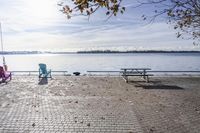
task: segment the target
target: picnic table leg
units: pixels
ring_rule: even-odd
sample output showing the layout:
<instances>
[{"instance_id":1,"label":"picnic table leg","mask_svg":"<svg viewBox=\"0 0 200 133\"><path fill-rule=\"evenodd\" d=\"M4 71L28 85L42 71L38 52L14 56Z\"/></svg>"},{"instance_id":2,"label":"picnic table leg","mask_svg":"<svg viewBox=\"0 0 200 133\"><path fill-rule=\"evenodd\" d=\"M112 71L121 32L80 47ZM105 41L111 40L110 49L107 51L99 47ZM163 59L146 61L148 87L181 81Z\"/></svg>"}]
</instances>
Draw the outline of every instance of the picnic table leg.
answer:
<instances>
[{"instance_id":1,"label":"picnic table leg","mask_svg":"<svg viewBox=\"0 0 200 133\"><path fill-rule=\"evenodd\" d=\"M128 76L126 74L126 68L123 73L123 76L122 76L126 83L128 82Z\"/></svg>"},{"instance_id":2,"label":"picnic table leg","mask_svg":"<svg viewBox=\"0 0 200 133\"><path fill-rule=\"evenodd\" d=\"M149 82L149 78L147 74L147 77L146 82L148 83Z\"/></svg>"},{"instance_id":3,"label":"picnic table leg","mask_svg":"<svg viewBox=\"0 0 200 133\"><path fill-rule=\"evenodd\" d=\"M125 79L126 83L128 83L128 76L126 76Z\"/></svg>"},{"instance_id":4,"label":"picnic table leg","mask_svg":"<svg viewBox=\"0 0 200 133\"><path fill-rule=\"evenodd\" d=\"M125 76L126 79L127 84L128 82L128 76ZM125 75L126 75L126 69L125 71Z\"/></svg>"},{"instance_id":5,"label":"picnic table leg","mask_svg":"<svg viewBox=\"0 0 200 133\"><path fill-rule=\"evenodd\" d=\"M145 74L146 76L146 70L143 70L143 79L146 79Z\"/></svg>"},{"instance_id":6,"label":"picnic table leg","mask_svg":"<svg viewBox=\"0 0 200 133\"><path fill-rule=\"evenodd\" d=\"M123 75L122 78L126 81L124 82L128 82L127 76Z\"/></svg>"},{"instance_id":7,"label":"picnic table leg","mask_svg":"<svg viewBox=\"0 0 200 133\"><path fill-rule=\"evenodd\" d=\"M128 82L128 76L123 76L123 80L124 79L127 84Z\"/></svg>"}]
</instances>

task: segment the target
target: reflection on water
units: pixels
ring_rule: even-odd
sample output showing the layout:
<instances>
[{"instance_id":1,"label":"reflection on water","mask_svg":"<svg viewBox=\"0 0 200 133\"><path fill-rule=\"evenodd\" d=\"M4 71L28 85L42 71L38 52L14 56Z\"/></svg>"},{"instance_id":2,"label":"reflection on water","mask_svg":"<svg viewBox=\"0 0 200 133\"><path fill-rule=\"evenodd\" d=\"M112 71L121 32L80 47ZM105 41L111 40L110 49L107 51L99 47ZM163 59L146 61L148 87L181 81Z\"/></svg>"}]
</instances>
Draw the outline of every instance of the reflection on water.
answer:
<instances>
[{"instance_id":1,"label":"reflection on water","mask_svg":"<svg viewBox=\"0 0 200 133\"><path fill-rule=\"evenodd\" d=\"M84 73L88 70L118 70L123 67L148 67L153 69L151 70L200 70L200 53L175 53L171 54L167 53L137 53L133 54L43 54L21 55L6 55L6 62L10 70L15 71L19 71L38 70L38 63L46 63L48 67L54 70L65 70L70 72L77 71ZM2 58L1 63L2 65Z\"/></svg>"}]
</instances>

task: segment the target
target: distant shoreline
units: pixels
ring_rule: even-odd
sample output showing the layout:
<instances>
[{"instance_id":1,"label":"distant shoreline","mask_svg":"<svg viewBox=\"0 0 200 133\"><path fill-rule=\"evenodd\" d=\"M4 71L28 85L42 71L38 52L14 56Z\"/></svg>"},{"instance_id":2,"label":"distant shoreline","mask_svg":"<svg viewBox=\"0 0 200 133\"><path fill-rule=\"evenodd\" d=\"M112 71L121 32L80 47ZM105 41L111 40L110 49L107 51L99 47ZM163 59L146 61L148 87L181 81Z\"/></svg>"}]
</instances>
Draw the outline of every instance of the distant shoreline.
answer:
<instances>
[{"instance_id":1,"label":"distant shoreline","mask_svg":"<svg viewBox=\"0 0 200 133\"><path fill-rule=\"evenodd\" d=\"M10 55L23 54L27 55L25 54L114 54L112 53L116 54L119 54L124 53L124 54L128 53L126 54L131 53L200 53L200 51L158 51L154 50L140 51L113 51L107 50L103 51L99 50L95 50L91 51L85 51L69 52L49 52L33 51L10 51L0 52L0 55Z\"/></svg>"},{"instance_id":2,"label":"distant shoreline","mask_svg":"<svg viewBox=\"0 0 200 133\"><path fill-rule=\"evenodd\" d=\"M86 53L92 53L90 54L95 53L93 54L100 53L107 53L105 54L109 53L107 54L112 53L200 53L200 51L158 51L154 50L140 51L112 51L108 50L102 51L95 50L93 51L79 51L76 53L81 53L79 54Z\"/></svg>"}]
</instances>

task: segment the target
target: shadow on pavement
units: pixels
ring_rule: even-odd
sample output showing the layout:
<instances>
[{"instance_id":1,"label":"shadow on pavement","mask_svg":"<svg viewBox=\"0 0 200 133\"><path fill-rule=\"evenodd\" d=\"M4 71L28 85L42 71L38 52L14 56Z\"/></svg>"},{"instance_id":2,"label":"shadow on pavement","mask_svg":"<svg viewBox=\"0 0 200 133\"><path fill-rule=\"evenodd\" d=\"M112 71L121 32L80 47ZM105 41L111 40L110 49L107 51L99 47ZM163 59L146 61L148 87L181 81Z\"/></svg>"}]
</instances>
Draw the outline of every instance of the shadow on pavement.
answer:
<instances>
[{"instance_id":1,"label":"shadow on pavement","mask_svg":"<svg viewBox=\"0 0 200 133\"><path fill-rule=\"evenodd\" d=\"M144 89L159 89L174 90L184 90L184 88L174 85L168 85L162 84L162 82L158 80L156 81L151 81L148 83L147 83L144 81L133 81L129 82L129 84L134 85L136 87L142 87Z\"/></svg>"},{"instance_id":2,"label":"shadow on pavement","mask_svg":"<svg viewBox=\"0 0 200 133\"><path fill-rule=\"evenodd\" d=\"M135 87L141 87L145 89L161 89L174 90L184 90L184 88L178 86L172 85L164 85L160 84L162 85L138 85Z\"/></svg>"},{"instance_id":3,"label":"shadow on pavement","mask_svg":"<svg viewBox=\"0 0 200 133\"><path fill-rule=\"evenodd\" d=\"M42 85L48 84L48 79L46 77L42 77L44 78L40 78L42 79L38 81L40 82L37 84Z\"/></svg>"}]
</instances>

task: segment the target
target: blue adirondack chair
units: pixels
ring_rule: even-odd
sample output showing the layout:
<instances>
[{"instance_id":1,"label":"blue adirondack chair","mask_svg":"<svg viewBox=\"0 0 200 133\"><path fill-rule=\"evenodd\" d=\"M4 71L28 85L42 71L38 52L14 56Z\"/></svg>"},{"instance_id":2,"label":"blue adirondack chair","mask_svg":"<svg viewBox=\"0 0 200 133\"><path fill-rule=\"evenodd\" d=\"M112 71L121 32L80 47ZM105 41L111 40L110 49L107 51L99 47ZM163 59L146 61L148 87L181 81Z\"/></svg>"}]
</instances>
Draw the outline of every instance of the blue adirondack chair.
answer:
<instances>
[{"instance_id":1,"label":"blue adirondack chair","mask_svg":"<svg viewBox=\"0 0 200 133\"><path fill-rule=\"evenodd\" d=\"M42 78L52 78L51 71L52 70L47 70L46 64L40 63L39 66L39 79Z\"/></svg>"}]
</instances>

